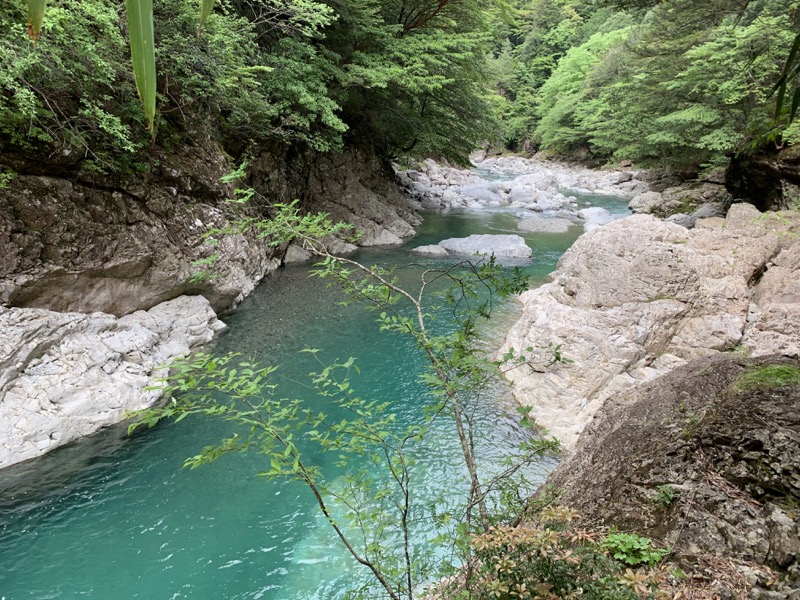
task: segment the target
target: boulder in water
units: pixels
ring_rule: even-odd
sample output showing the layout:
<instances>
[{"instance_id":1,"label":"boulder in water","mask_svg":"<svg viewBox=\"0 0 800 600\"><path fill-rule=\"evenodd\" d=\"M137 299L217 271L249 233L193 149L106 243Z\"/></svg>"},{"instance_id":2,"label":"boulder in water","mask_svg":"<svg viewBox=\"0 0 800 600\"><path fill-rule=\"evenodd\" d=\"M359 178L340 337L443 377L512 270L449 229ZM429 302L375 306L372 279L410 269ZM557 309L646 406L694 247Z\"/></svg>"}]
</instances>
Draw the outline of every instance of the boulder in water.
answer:
<instances>
[{"instance_id":1,"label":"boulder in water","mask_svg":"<svg viewBox=\"0 0 800 600\"><path fill-rule=\"evenodd\" d=\"M528 232L545 233L565 233L574 224L570 221L562 218L549 218L535 216L522 220L518 225L519 230Z\"/></svg>"},{"instance_id":2,"label":"boulder in water","mask_svg":"<svg viewBox=\"0 0 800 600\"><path fill-rule=\"evenodd\" d=\"M531 258L532 250L521 236L515 235L494 235L486 234L480 235L474 234L464 238L451 238L439 242L439 246L445 249L449 253L471 255L495 256L505 258Z\"/></svg>"},{"instance_id":3,"label":"boulder in water","mask_svg":"<svg viewBox=\"0 0 800 600\"><path fill-rule=\"evenodd\" d=\"M426 245L411 249L412 253L430 256L447 256L448 254L447 250L438 245Z\"/></svg>"}]
</instances>

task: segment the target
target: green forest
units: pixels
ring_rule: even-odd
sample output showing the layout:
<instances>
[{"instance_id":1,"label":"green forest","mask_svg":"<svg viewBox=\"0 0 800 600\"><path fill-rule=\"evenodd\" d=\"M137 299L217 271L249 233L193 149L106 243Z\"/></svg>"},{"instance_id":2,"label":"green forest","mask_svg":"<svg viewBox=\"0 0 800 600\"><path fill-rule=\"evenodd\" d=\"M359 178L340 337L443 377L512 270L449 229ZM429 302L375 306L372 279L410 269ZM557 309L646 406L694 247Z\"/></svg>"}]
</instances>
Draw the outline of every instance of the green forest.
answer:
<instances>
[{"instance_id":1,"label":"green forest","mask_svg":"<svg viewBox=\"0 0 800 600\"><path fill-rule=\"evenodd\" d=\"M368 141L386 158L430 156L463 163L470 152L486 142L497 149L603 162L624 161L696 169L722 164L731 157L791 143L798 135L797 126L788 126L789 100L776 116L775 86L788 62L800 20L800 0L510 0L220 0L200 30L196 0L156 0L154 4L157 78L157 111L154 140L147 128L131 70L124 4L117 0L52 0L47 3L42 34L36 45L28 39L25 0L16 0L0 6L0 149L4 155L54 157L80 171L128 172L137 170L140 152L153 144L170 151L191 140L214 137L235 159L250 146L278 141L327 153L353 140Z\"/></svg>"}]
</instances>

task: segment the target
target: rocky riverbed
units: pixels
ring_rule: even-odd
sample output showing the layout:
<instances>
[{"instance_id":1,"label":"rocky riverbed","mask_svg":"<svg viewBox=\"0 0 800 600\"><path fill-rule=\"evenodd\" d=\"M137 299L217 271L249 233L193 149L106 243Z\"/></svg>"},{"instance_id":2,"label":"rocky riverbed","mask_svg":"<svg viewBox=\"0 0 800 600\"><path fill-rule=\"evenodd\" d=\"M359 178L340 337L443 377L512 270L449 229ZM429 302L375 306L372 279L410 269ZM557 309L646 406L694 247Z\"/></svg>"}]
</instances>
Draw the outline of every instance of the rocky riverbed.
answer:
<instances>
[{"instance_id":1,"label":"rocky riverbed","mask_svg":"<svg viewBox=\"0 0 800 600\"><path fill-rule=\"evenodd\" d=\"M264 277L284 263L309 257L286 243L273 248L269 241L231 226L240 217L268 218L269 210L259 198L288 202L297 197L305 210L328 212L333 219L350 222L362 233L360 245L400 244L420 221L417 204L397 187L390 168L365 148L350 148L340 153L297 155L280 148L254 157L248 175L257 195L245 206L233 202L233 185L222 178L232 167L222 149L212 145L188 148L180 155L162 156L149 174L125 179L95 174L90 180L74 174L40 175L41 165L18 165L18 174L0 192L0 397L0 468L37 456L120 420L126 411L152 404L155 395L145 389L158 374L158 366L210 341L221 325L215 314L233 310ZM355 249L334 239L330 243L338 251Z\"/></svg>"},{"instance_id":2,"label":"rocky riverbed","mask_svg":"<svg viewBox=\"0 0 800 600\"><path fill-rule=\"evenodd\" d=\"M474 168L464 169L439 164L429 159L422 162L417 168L400 171L398 175L400 183L428 210L475 209L493 209L500 208L516 210L521 219L540 217L557 218L571 222L607 222L612 220L602 208L581 216L577 198L569 192L615 196L632 196L648 188L647 183L633 179L633 174L620 171L601 171L519 157L496 157L486 158L474 156Z\"/></svg>"},{"instance_id":3,"label":"rocky riverbed","mask_svg":"<svg viewBox=\"0 0 800 600\"><path fill-rule=\"evenodd\" d=\"M474 209L507 210L515 212L520 219L519 229L523 231L551 233L565 230L572 225L579 224L587 231L621 218L600 207L582 208L579 199L581 195L603 195L629 198L631 212L655 215L689 228L693 227L697 219L725 215L731 199L724 185L724 175L715 170L689 182L665 170L652 171L629 168L592 169L550 161L512 156L489 157L473 155L473 168L465 169L439 164L429 158L413 168L398 171L400 184L427 210Z\"/></svg>"}]
</instances>

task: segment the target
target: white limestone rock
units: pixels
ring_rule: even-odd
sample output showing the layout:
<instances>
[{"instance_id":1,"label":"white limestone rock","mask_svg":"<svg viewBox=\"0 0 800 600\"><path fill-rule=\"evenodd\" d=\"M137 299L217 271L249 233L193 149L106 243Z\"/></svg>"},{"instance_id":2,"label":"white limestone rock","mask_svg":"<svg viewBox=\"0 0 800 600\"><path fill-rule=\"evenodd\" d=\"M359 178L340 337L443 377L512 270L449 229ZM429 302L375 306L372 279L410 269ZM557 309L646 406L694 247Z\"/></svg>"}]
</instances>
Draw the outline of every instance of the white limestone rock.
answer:
<instances>
[{"instance_id":1,"label":"white limestone rock","mask_svg":"<svg viewBox=\"0 0 800 600\"><path fill-rule=\"evenodd\" d=\"M182 296L173 300L159 304L147 311L137 311L120 318L104 313L60 313L42 309L0 308L0 423L0 468L34 457L121 420L126 412L150 406L158 397L157 392L146 389L160 373L159 367L209 340L224 326L203 296Z\"/></svg>"},{"instance_id":2,"label":"white limestone rock","mask_svg":"<svg viewBox=\"0 0 800 600\"><path fill-rule=\"evenodd\" d=\"M533 417L570 449L585 425L611 395L658 376L689 360L739 348L757 355L779 353L796 355L800 350L800 241L800 214L762 215L751 205L733 205L723 227L709 225L692 230L645 215L635 215L594 230L582 236L562 258L552 282L522 295L523 314L506 338L501 354L510 348L527 356L530 364L509 372L518 401L533 408ZM562 345L561 353L573 362L547 366L553 356L547 345Z\"/></svg>"},{"instance_id":3,"label":"white limestone rock","mask_svg":"<svg viewBox=\"0 0 800 600\"><path fill-rule=\"evenodd\" d=\"M442 247L438 245L424 245L412 249L411 252L417 254L429 256L434 256L443 257L448 256L448 252Z\"/></svg>"},{"instance_id":4,"label":"white limestone rock","mask_svg":"<svg viewBox=\"0 0 800 600\"><path fill-rule=\"evenodd\" d=\"M532 250L521 236L515 235L506 235L474 234L464 238L452 238L440 241L438 245L443 248L449 253L454 254L487 256L492 255L503 258L517 258L524 259L532 257Z\"/></svg>"}]
</instances>

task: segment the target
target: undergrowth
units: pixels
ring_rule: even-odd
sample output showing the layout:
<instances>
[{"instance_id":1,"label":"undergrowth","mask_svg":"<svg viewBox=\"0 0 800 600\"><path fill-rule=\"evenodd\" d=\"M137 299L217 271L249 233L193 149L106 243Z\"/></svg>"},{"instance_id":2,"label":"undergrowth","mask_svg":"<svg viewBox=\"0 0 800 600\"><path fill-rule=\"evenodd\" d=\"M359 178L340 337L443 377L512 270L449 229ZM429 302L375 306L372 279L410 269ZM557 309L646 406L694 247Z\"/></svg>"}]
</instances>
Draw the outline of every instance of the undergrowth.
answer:
<instances>
[{"instance_id":1,"label":"undergrowth","mask_svg":"<svg viewBox=\"0 0 800 600\"><path fill-rule=\"evenodd\" d=\"M736 379L732 385L733 391L744 391L762 389L772 389L796 385L800 385L800 369L789 365L775 364L749 367Z\"/></svg>"},{"instance_id":2,"label":"undergrowth","mask_svg":"<svg viewBox=\"0 0 800 600\"><path fill-rule=\"evenodd\" d=\"M535 519L519 526L498 526L472 539L478 566L471 577L469 598L528 599L552 600L578 598L604 600L622 600L665 597L660 587L670 578L666 567L658 566L669 550L654 548L649 539L628 533L610 533L606 530L590 529L577 526L577 513L567 508L552 506L543 509Z\"/></svg>"}]
</instances>

